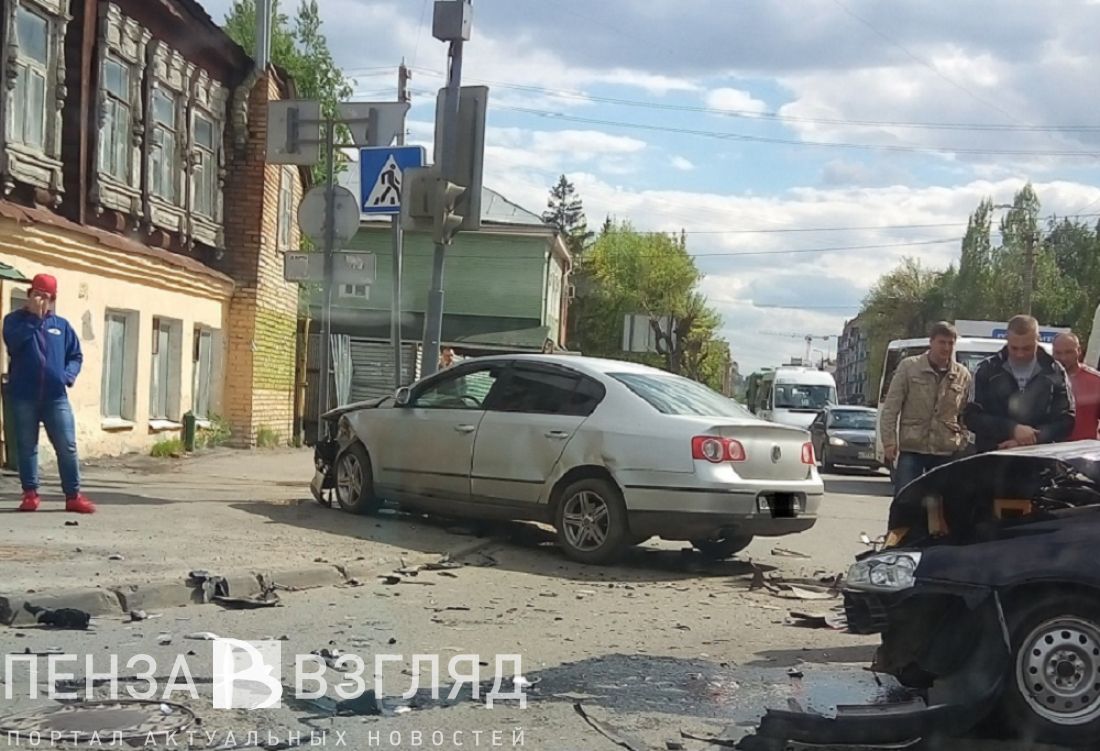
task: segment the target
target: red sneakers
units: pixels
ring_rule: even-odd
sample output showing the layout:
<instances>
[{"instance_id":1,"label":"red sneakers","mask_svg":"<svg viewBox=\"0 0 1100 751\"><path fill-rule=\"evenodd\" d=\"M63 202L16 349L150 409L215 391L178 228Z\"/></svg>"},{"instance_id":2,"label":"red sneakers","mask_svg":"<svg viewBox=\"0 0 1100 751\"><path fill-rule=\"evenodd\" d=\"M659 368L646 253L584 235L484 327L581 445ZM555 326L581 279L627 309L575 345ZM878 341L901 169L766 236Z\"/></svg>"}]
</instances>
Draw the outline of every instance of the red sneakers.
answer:
<instances>
[{"instance_id":1,"label":"red sneakers","mask_svg":"<svg viewBox=\"0 0 1100 751\"><path fill-rule=\"evenodd\" d=\"M24 490L22 497L22 501L18 511L31 512L38 510L40 503L40 499L36 490Z\"/></svg>"},{"instance_id":2,"label":"red sneakers","mask_svg":"<svg viewBox=\"0 0 1100 751\"><path fill-rule=\"evenodd\" d=\"M74 513L87 514L95 513L96 509L94 504L81 494L79 494L66 500L66 511Z\"/></svg>"}]
</instances>

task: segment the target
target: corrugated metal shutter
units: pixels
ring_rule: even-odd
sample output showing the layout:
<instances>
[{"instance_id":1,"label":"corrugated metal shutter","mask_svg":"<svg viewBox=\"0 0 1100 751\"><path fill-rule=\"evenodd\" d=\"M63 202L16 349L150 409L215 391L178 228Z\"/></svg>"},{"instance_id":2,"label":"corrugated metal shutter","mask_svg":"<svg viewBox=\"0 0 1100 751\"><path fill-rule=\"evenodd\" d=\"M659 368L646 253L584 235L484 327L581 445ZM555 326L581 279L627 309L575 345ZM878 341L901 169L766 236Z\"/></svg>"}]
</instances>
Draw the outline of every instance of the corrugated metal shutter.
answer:
<instances>
[{"instance_id":1,"label":"corrugated metal shutter","mask_svg":"<svg viewBox=\"0 0 1100 751\"><path fill-rule=\"evenodd\" d=\"M351 397L353 402L389 395L394 391L393 374L393 351L390 342L371 340L351 339L352 376ZM403 383L408 384L416 380L419 368L419 347L414 344L407 344L403 346L402 361L402 373Z\"/></svg>"}]
</instances>

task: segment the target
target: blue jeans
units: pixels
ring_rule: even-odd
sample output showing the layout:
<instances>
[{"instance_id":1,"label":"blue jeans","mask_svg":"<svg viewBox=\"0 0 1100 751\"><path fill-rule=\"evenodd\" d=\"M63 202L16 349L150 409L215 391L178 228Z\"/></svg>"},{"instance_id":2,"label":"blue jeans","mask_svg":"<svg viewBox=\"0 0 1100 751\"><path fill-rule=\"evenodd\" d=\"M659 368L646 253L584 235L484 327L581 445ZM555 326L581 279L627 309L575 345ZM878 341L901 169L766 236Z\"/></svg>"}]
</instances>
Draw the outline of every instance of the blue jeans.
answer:
<instances>
[{"instance_id":1,"label":"blue jeans","mask_svg":"<svg viewBox=\"0 0 1100 751\"><path fill-rule=\"evenodd\" d=\"M39 425L44 424L49 439L56 453L63 492L67 498L75 497L80 491L80 474L73 412L69 400L64 397L58 400L36 401L12 400L11 405L16 434L19 472L23 490L37 490L39 485L38 460Z\"/></svg>"},{"instance_id":2,"label":"blue jeans","mask_svg":"<svg viewBox=\"0 0 1100 751\"><path fill-rule=\"evenodd\" d=\"M911 482L931 470L950 462L953 457L913 453L909 452L902 452L898 457L894 471L894 483L895 495L903 488Z\"/></svg>"}]
</instances>

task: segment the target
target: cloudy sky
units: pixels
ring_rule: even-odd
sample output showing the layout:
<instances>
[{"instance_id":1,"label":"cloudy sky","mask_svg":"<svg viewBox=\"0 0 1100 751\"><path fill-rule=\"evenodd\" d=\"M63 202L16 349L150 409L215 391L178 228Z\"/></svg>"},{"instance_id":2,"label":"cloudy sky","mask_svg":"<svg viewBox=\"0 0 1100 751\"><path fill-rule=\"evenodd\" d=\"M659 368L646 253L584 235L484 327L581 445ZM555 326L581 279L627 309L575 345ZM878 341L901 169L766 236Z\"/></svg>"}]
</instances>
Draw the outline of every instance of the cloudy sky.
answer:
<instances>
[{"instance_id":1,"label":"cloudy sky","mask_svg":"<svg viewBox=\"0 0 1100 751\"><path fill-rule=\"evenodd\" d=\"M1028 179L1034 183L1046 214L1100 216L1100 121L1095 117L1094 82L1100 59L1093 32L1100 27L1100 0L1048 0L1039 13L1034 2L973 0L963 3L921 0L599 0L474 0L474 36L466 48L464 83L491 86L485 183L533 211L542 212L549 187L562 172L576 184L594 226L610 214L645 230L688 231L688 246L706 275L704 290L723 316L725 333L744 372L804 353L803 334L835 336L813 346L834 351L836 336L875 280L907 254L939 268L956 259L967 216L984 196L1005 203ZM431 0L319 0L330 45L364 101L394 98L397 65L403 58L413 69L412 142L431 138L435 92L444 80L445 46L431 37ZM217 21L223 19L231 0L201 0Z\"/></svg>"}]
</instances>

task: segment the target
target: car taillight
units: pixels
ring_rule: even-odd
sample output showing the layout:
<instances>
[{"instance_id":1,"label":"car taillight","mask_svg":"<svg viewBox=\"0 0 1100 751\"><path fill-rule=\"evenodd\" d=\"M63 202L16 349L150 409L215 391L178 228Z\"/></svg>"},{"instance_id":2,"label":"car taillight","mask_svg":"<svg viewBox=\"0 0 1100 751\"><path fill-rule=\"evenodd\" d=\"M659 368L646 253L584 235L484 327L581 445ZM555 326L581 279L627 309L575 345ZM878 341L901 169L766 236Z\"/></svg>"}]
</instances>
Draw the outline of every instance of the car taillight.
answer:
<instances>
[{"instance_id":1,"label":"car taillight","mask_svg":"<svg viewBox=\"0 0 1100 751\"><path fill-rule=\"evenodd\" d=\"M698 436L692 439L692 450L694 459L708 461L712 463L735 462L741 462L747 460L743 445L738 440L711 436Z\"/></svg>"},{"instance_id":2,"label":"car taillight","mask_svg":"<svg viewBox=\"0 0 1100 751\"><path fill-rule=\"evenodd\" d=\"M802 455L801 460L803 464L811 465L812 466L816 464L816 461L814 453L814 448L812 442L806 442L802 448Z\"/></svg>"}]
</instances>

